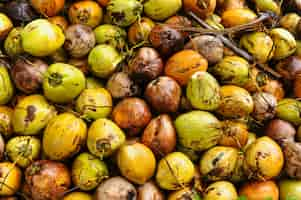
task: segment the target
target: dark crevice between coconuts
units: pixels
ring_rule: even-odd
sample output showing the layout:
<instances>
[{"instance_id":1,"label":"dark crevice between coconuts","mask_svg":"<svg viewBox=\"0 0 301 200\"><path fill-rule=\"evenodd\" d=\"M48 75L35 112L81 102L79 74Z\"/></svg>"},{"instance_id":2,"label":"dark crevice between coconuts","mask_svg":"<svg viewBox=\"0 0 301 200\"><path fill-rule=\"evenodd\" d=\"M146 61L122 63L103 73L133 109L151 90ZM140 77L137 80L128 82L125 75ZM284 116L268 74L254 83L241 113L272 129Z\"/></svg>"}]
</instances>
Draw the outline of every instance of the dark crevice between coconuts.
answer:
<instances>
[{"instance_id":1,"label":"dark crevice between coconuts","mask_svg":"<svg viewBox=\"0 0 301 200\"><path fill-rule=\"evenodd\" d=\"M70 49L71 49L73 45L72 46L72 41L70 39L66 39L64 45L65 48Z\"/></svg>"},{"instance_id":2,"label":"dark crevice between coconuts","mask_svg":"<svg viewBox=\"0 0 301 200\"><path fill-rule=\"evenodd\" d=\"M128 200L135 200L136 196L136 192L131 190L130 192L129 190L126 198Z\"/></svg>"}]
</instances>

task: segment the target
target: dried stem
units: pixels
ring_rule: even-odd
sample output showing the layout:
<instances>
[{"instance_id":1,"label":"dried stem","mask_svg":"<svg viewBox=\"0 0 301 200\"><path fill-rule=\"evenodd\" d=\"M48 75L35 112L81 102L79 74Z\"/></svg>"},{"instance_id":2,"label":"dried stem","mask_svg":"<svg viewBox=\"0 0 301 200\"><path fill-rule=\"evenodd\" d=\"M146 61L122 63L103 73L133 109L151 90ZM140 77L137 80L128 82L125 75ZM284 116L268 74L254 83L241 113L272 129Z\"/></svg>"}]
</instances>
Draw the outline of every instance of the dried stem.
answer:
<instances>
[{"instance_id":1,"label":"dried stem","mask_svg":"<svg viewBox=\"0 0 301 200\"><path fill-rule=\"evenodd\" d=\"M269 67L265 64L257 64L258 67L267 72L271 74L275 77L277 78L281 78L283 76L271 68Z\"/></svg>"},{"instance_id":2,"label":"dried stem","mask_svg":"<svg viewBox=\"0 0 301 200\"><path fill-rule=\"evenodd\" d=\"M71 193L80 189L78 186L74 186L76 187L71 188L63 193L62 194L63 197L69 194L70 193Z\"/></svg>"},{"instance_id":3,"label":"dried stem","mask_svg":"<svg viewBox=\"0 0 301 200\"><path fill-rule=\"evenodd\" d=\"M229 28L228 27L228 31L237 32L246 30L251 29L257 26L261 26L263 21L269 20L273 20L274 17L273 14L268 12L269 13L261 13L259 17L255 20L251 22L241 25L236 26Z\"/></svg>"},{"instance_id":4,"label":"dried stem","mask_svg":"<svg viewBox=\"0 0 301 200\"><path fill-rule=\"evenodd\" d=\"M190 32L194 33L203 34L215 34L213 35L223 34L227 33L227 29L220 30L214 29L210 29L199 27L187 27L179 25L174 25L162 23L160 23L158 24L167 25L172 28L180 31Z\"/></svg>"},{"instance_id":5,"label":"dried stem","mask_svg":"<svg viewBox=\"0 0 301 200\"><path fill-rule=\"evenodd\" d=\"M252 55L240 48L224 35L217 35L217 36L224 44L226 46L240 56L244 58L250 62L256 62ZM231 28L232 33L236 31L241 31L247 28L254 26L254 24L258 24L273 17L270 13L264 13L260 15L260 17L252 22L242 25ZM207 29L208 29L212 30L213 28L209 25L207 23L192 12L188 12L188 15L192 17L195 20L202 26ZM258 67L271 74L277 78L281 78L282 77L280 74L264 64L257 64Z\"/></svg>"}]
</instances>

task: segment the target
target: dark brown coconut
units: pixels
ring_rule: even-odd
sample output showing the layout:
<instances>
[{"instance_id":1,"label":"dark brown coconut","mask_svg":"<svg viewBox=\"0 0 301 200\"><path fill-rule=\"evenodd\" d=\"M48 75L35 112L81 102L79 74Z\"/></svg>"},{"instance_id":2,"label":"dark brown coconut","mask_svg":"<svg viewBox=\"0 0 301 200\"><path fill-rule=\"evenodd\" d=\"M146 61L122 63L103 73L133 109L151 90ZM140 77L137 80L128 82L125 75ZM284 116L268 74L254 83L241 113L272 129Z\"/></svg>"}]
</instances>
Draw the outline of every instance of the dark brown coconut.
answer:
<instances>
[{"instance_id":1,"label":"dark brown coconut","mask_svg":"<svg viewBox=\"0 0 301 200\"><path fill-rule=\"evenodd\" d=\"M162 76L150 82L147 86L145 92L145 97L148 103L157 111L161 113L166 113L175 112L178 110L181 98L181 88L179 84L174 80L173 79L166 76Z\"/></svg>"},{"instance_id":2,"label":"dark brown coconut","mask_svg":"<svg viewBox=\"0 0 301 200\"><path fill-rule=\"evenodd\" d=\"M131 77L135 79L143 82L152 80L158 77L163 71L163 66L164 68L163 62L159 54L155 49L147 47L142 47L144 48L140 48L136 54L133 59L130 60L127 70Z\"/></svg>"},{"instance_id":3,"label":"dark brown coconut","mask_svg":"<svg viewBox=\"0 0 301 200\"><path fill-rule=\"evenodd\" d=\"M149 39L153 47L157 49L160 53L162 56L167 57L171 56L174 53L182 49L184 45L184 38L181 32L175 29L168 25L156 25L152 30L150 34Z\"/></svg>"},{"instance_id":4,"label":"dark brown coconut","mask_svg":"<svg viewBox=\"0 0 301 200\"><path fill-rule=\"evenodd\" d=\"M38 17L38 16L33 9L30 4L29 1L25 0L13 0L15 1L11 1L6 4L3 10L10 18L16 21L25 22L29 22L33 20Z\"/></svg>"},{"instance_id":5,"label":"dark brown coconut","mask_svg":"<svg viewBox=\"0 0 301 200\"><path fill-rule=\"evenodd\" d=\"M127 73L123 72L118 72L114 74L113 74L108 81L106 87L107 89L111 94L113 98L123 98L135 96L139 94L140 90L139 85L135 84L135 82L131 79Z\"/></svg>"},{"instance_id":6,"label":"dark brown coconut","mask_svg":"<svg viewBox=\"0 0 301 200\"><path fill-rule=\"evenodd\" d=\"M176 131L173 125L173 121L172 120L167 114L162 114L164 115L160 115L152 120L145 129L142 136L141 142L147 146L159 157L161 157L173 151L176 145Z\"/></svg>"},{"instance_id":7,"label":"dark brown coconut","mask_svg":"<svg viewBox=\"0 0 301 200\"><path fill-rule=\"evenodd\" d=\"M43 60L36 58L19 58L15 63L11 71L12 78L17 88L23 92L28 94L37 92L37 90L41 87L43 80L43 76L46 71L48 67L48 66Z\"/></svg>"}]
</instances>

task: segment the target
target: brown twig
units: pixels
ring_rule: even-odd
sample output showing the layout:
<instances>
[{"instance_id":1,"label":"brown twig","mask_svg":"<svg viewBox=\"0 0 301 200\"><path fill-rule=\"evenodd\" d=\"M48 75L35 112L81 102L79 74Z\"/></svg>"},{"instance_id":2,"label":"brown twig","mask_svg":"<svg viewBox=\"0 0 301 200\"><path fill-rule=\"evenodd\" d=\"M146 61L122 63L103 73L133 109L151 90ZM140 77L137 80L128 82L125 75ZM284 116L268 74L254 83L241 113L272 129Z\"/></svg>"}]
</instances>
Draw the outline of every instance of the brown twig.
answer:
<instances>
[{"instance_id":1,"label":"brown twig","mask_svg":"<svg viewBox=\"0 0 301 200\"><path fill-rule=\"evenodd\" d=\"M260 63L256 65L258 66L258 67L267 72L271 74L275 77L279 79L280 78L282 78L282 75L277 72L265 64L262 64Z\"/></svg>"},{"instance_id":2,"label":"brown twig","mask_svg":"<svg viewBox=\"0 0 301 200\"><path fill-rule=\"evenodd\" d=\"M78 186L74 186L76 187L71 188L68 190L62 193L62 197L66 196L67 194L71 193L80 189Z\"/></svg>"},{"instance_id":3,"label":"brown twig","mask_svg":"<svg viewBox=\"0 0 301 200\"><path fill-rule=\"evenodd\" d=\"M217 36L224 44L226 46L240 56L244 58L250 62L255 62L255 61L254 57L244 50L240 48L224 35L217 35ZM252 22L248 23L244 25L237 26L232 28L232 31L237 30L243 30L244 27L250 27L251 25L254 26L254 24L258 24L264 21L272 18L272 15L268 13L262 13L259 18ZM202 26L207 29L213 30L211 29L214 29L203 20L198 17L197 15L192 12L188 12L189 17L190 16L197 22ZM277 78L281 78L282 77L281 74L280 74L264 64L257 64L257 66L261 68L263 70L271 74Z\"/></svg>"},{"instance_id":4,"label":"brown twig","mask_svg":"<svg viewBox=\"0 0 301 200\"><path fill-rule=\"evenodd\" d=\"M216 35L219 34L223 34L227 33L226 31L227 29L220 30L216 29L210 29L199 27L190 27L179 25L174 25L163 23L157 23L161 25L166 25L174 29L176 29L180 31L190 32L194 33L203 34L212 34Z\"/></svg>"},{"instance_id":5,"label":"brown twig","mask_svg":"<svg viewBox=\"0 0 301 200\"><path fill-rule=\"evenodd\" d=\"M243 31L249 28L252 28L257 25L261 25L264 21L273 19L273 15L270 13L261 13L259 17L256 19L248 23L241 25L236 26L229 28L228 27L228 31L238 32L239 31Z\"/></svg>"},{"instance_id":6,"label":"brown twig","mask_svg":"<svg viewBox=\"0 0 301 200\"><path fill-rule=\"evenodd\" d=\"M262 27L262 22L266 20L271 18L271 15L268 13L263 13L259 18L251 22L246 24L240 25L233 27L221 29L216 29L210 26L205 22L201 20L202 21L196 20L205 28L199 27L188 27L176 25L172 25L168 24L168 26L173 27L171 28L177 29L182 31L191 32L202 34L215 34L213 35L221 34L234 34L240 32L248 32L257 30ZM165 24L163 23L162 23L163 25Z\"/></svg>"}]
</instances>

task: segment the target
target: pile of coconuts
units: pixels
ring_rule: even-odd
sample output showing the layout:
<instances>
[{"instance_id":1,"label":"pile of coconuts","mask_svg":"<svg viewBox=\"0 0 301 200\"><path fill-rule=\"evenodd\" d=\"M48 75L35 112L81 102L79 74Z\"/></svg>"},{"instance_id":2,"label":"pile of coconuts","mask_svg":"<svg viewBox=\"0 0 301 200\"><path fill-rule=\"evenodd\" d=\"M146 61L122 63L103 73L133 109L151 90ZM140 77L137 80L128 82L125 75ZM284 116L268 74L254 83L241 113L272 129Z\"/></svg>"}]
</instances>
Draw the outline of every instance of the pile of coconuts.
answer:
<instances>
[{"instance_id":1,"label":"pile of coconuts","mask_svg":"<svg viewBox=\"0 0 301 200\"><path fill-rule=\"evenodd\" d=\"M1 0L0 6L0 200L301 200L301 0L75 0Z\"/></svg>"}]
</instances>

